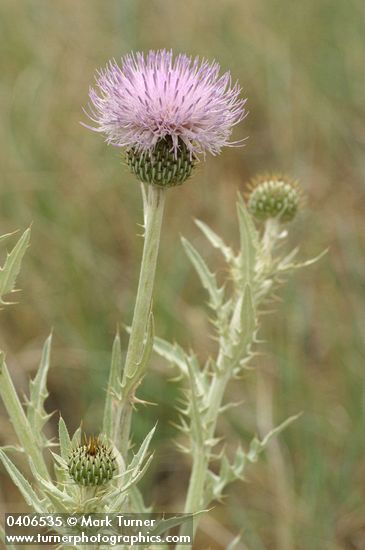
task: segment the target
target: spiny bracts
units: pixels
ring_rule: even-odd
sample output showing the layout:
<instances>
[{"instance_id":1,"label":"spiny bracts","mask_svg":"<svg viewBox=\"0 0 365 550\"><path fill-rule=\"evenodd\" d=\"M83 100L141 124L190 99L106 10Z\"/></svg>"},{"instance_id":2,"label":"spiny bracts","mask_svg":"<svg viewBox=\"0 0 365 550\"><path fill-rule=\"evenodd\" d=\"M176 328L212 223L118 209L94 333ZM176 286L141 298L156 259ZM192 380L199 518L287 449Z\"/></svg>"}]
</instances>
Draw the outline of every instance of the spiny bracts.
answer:
<instances>
[{"instance_id":1,"label":"spiny bracts","mask_svg":"<svg viewBox=\"0 0 365 550\"><path fill-rule=\"evenodd\" d=\"M99 438L91 437L83 444L81 444L73 450L69 458L68 465L69 474L77 484L87 487L99 486L104 485L112 479L116 470L116 461L112 449L108 448L105 444L101 442Z\"/></svg>"},{"instance_id":2,"label":"spiny bracts","mask_svg":"<svg viewBox=\"0 0 365 550\"><path fill-rule=\"evenodd\" d=\"M276 218L280 221L284 222L288 222L292 220L296 214L302 201L302 194L297 182L292 180L285 176L266 175L264 176L258 176L249 182L247 198L248 202L248 208L255 218L261 221L265 221L271 218Z\"/></svg>"},{"instance_id":3,"label":"spiny bracts","mask_svg":"<svg viewBox=\"0 0 365 550\"><path fill-rule=\"evenodd\" d=\"M180 141L178 150L174 153L171 140L164 139L159 141L154 150L150 152L142 152L133 148L126 150L126 161L132 172L140 181L162 187L170 187L180 185L189 178L192 172L195 162L184 143Z\"/></svg>"}]
</instances>

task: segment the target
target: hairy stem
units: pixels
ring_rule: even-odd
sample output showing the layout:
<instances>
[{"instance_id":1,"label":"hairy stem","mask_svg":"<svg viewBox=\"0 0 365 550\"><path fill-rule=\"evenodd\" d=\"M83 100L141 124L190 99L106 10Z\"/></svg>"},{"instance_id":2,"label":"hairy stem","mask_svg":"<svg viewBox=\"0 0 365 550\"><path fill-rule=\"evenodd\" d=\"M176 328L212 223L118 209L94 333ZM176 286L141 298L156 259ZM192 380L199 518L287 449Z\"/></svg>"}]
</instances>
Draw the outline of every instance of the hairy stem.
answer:
<instances>
[{"instance_id":1,"label":"hairy stem","mask_svg":"<svg viewBox=\"0 0 365 550\"><path fill-rule=\"evenodd\" d=\"M136 390L144 375L145 367L141 362L143 355L151 311L152 298L163 215L166 190L149 184L147 193L144 197L144 218L145 228L143 253L136 301L122 380L122 402L115 415L114 430L114 443L120 449L122 456L126 461L131 425L133 404Z\"/></svg>"}]
</instances>

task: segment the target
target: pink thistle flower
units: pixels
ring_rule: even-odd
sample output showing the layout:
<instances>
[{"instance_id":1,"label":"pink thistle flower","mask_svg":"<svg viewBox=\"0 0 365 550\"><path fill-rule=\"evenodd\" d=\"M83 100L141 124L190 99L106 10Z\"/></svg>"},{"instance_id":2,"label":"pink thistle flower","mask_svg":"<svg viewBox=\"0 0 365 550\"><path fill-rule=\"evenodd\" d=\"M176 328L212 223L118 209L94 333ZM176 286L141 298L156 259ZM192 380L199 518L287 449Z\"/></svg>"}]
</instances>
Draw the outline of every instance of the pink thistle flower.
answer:
<instances>
[{"instance_id":1,"label":"pink thistle flower","mask_svg":"<svg viewBox=\"0 0 365 550\"><path fill-rule=\"evenodd\" d=\"M105 134L107 142L115 146L124 147L137 153L152 153L160 142L166 142L175 158L182 147L193 159L208 152L214 155L219 153L223 146L239 145L243 142L229 142L233 127L245 117L244 99L240 99L241 88L237 83L233 85L229 71L219 76L220 67L218 63L191 57L181 54L174 58L171 50L149 51L146 57L143 53L129 54L122 58L120 67L114 60L109 62L105 69L97 71L96 88L90 88L89 95L91 101L89 118L95 123L94 127L86 126L92 130Z\"/></svg>"}]
</instances>

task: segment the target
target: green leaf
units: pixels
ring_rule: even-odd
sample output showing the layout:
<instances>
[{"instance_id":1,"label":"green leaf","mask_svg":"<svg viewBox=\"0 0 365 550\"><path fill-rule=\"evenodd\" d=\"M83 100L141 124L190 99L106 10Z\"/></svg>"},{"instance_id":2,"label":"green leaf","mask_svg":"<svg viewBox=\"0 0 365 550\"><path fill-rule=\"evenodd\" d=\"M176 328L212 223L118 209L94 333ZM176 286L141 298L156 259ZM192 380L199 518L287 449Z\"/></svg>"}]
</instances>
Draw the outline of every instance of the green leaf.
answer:
<instances>
[{"instance_id":1,"label":"green leaf","mask_svg":"<svg viewBox=\"0 0 365 550\"><path fill-rule=\"evenodd\" d=\"M62 417L61 418L60 416L58 430L59 428L59 439L60 451L62 458L66 461L67 461L72 450L72 443L65 423Z\"/></svg>"},{"instance_id":2,"label":"green leaf","mask_svg":"<svg viewBox=\"0 0 365 550\"><path fill-rule=\"evenodd\" d=\"M204 418L204 409L206 409L203 403L204 394L199 390L193 367L190 360L188 364L189 372L190 390L189 411L189 415L191 419L191 437L196 442L199 447L203 446L205 438L205 431L203 422Z\"/></svg>"},{"instance_id":3,"label":"green leaf","mask_svg":"<svg viewBox=\"0 0 365 550\"><path fill-rule=\"evenodd\" d=\"M50 451L54 461L54 470L57 482L63 485L65 485L65 483L69 482L69 476L67 464L67 461L65 460L59 455L51 451Z\"/></svg>"},{"instance_id":4,"label":"green leaf","mask_svg":"<svg viewBox=\"0 0 365 550\"><path fill-rule=\"evenodd\" d=\"M195 220L196 224L206 237L212 245L215 248L219 249L228 263L230 263L234 257L232 249L227 245L225 243L222 238L213 231L208 225L203 222L199 220Z\"/></svg>"},{"instance_id":5,"label":"green leaf","mask_svg":"<svg viewBox=\"0 0 365 550\"><path fill-rule=\"evenodd\" d=\"M188 372L187 364L188 358L185 352L182 347L177 344L171 344L167 341L159 337L155 337L153 347L155 352L169 362L175 365L186 375Z\"/></svg>"},{"instance_id":6,"label":"green leaf","mask_svg":"<svg viewBox=\"0 0 365 550\"><path fill-rule=\"evenodd\" d=\"M254 272L259 239L257 231L254 225L253 221L241 196L239 194L239 199L237 203L237 212L239 225L240 239L240 274L243 279L243 283L253 284Z\"/></svg>"},{"instance_id":7,"label":"green leaf","mask_svg":"<svg viewBox=\"0 0 365 550\"><path fill-rule=\"evenodd\" d=\"M293 422L298 419L301 415L301 413L290 417L283 422L278 426L272 430L261 440L255 437L251 442L249 450L247 454L247 459L251 462L256 462L260 454L265 448L269 442L271 438L275 437L280 433Z\"/></svg>"},{"instance_id":8,"label":"green leaf","mask_svg":"<svg viewBox=\"0 0 365 550\"><path fill-rule=\"evenodd\" d=\"M74 503L72 498L65 492L59 489L51 482L46 480L42 477L38 475L34 467L34 464L30 460L30 465L33 476L37 479L37 483L41 486L43 493L46 494L50 502L54 507L56 512L64 512L71 509Z\"/></svg>"},{"instance_id":9,"label":"green leaf","mask_svg":"<svg viewBox=\"0 0 365 550\"><path fill-rule=\"evenodd\" d=\"M203 286L208 292L210 299L209 305L213 310L217 310L222 306L224 294L224 289L218 287L215 275L211 272L203 259L196 249L189 241L182 237L182 241L185 251L195 268Z\"/></svg>"},{"instance_id":10,"label":"green leaf","mask_svg":"<svg viewBox=\"0 0 365 550\"><path fill-rule=\"evenodd\" d=\"M74 503L71 498L69 502L65 502L67 499L61 499L59 495L55 495L53 491L50 490L47 486L43 486L43 493L45 494L53 508L52 513L64 513L66 514L70 512L71 507Z\"/></svg>"},{"instance_id":11,"label":"green leaf","mask_svg":"<svg viewBox=\"0 0 365 550\"><path fill-rule=\"evenodd\" d=\"M17 436L20 444L24 451L33 461L42 477L48 478L49 474L40 449L37 444L37 440L34 436L29 422L15 389L4 360L4 354L0 352L0 394Z\"/></svg>"},{"instance_id":12,"label":"green leaf","mask_svg":"<svg viewBox=\"0 0 365 550\"><path fill-rule=\"evenodd\" d=\"M147 326L146 336L143 349L142 355L138 364L138 376L143 375L149 362L153 347L155 330L154 329L154 319L152 310L149 315Z\"/></svg>"},{"instance_id":13,"label":"green leaf","mask_svg":"<svg viewBox=\"0 0 365 550\"><path fill-rule=\"evenodd\" d=\"M0 458L11 479L18 488L22 494L27 504L33 508L36 513L43 513L47 511L44 506L42 502L29 483L17 468L11 461L4 452L0 448Z\"/></svg>"},{"instance_id":14,"label":"green leaf","mask_svg":"<svg viewBox=\"0 0 365 550\"><path fill-rule=\"evenodd\" d=\"M44 425L51 415L47 414L44 408L44 403L48 396L47 385L47 377L50 364L50 356L52 340L52 335L50 335L45 342L43 349L40 364L36 376L30 383L30 398L27 407L27 416L34 435L37 439L39 446L44 446L46 442L44 436L42 438L42 430Z\"/></svg>"},{"instance_id":15,"label":"green leaf","mask_svg":"<svg viewBox=\"0 0 365 550\"><path fill-rule=\"evenodd\" d=\"M104 498L102 504L107 506L109 511L119 511L124 504L127 492L131 490L144 475L148 468L153 457L151 453L147 458L147 454L151 440L154 434L156 427L156 425L147 435L141 445L137 453L133 457L125 472L122 475L122 480L120 483L120 487L111 493L107 493Z\"/></svg>"},{"instance_id":16,"label":"green leaf","mask_svg":"<svg viewBox=\"0 0 365 550\"><path fill-rule=\"evenodd\" d=\"M5 305L8 303L3 301L3 296L13 291L14 290L15 282L20 270L22 260L29 243L30 235L30 228L28 228L20 238L10 253L8 253L4 266L0 270L0 303Z\"/></svg>"},{"instance_id":17,"label":"green leaf","mask_svg":"<svg viewBox=\"0 0 365 550\"><path fill-rule=\"evenodd\" d=\"M240 362L246 357L254 337L257 325L257 321L251 289L249 285L246 285L244 293L237 303L236 309L233 317L231 331L232 329L233 357L233 363Z\"/></svg>"},{"instance_id":18,"label":"green leaf","mask_svg":"<svg viewBox=\"0 0 365 550\"><path fill-rule=\"evenodd\" d=\"M329 249L325 249L319 254L317 256L301 262L292 263L290 260L292 259L293 255L289 255L281 261L278 265L278 271L282 272L285 271L289 271L298 269L310 266L318 262L323 257L327 254Z\"/></svg>"},{"instance_id":19,"label":"green leaf","mask_svg":"<svg viewBox=\"0 0 365 550\"><path fill-rule=\"evenodd\" d=\"M17 233L19 231L13 231L13 232L5 234L0 236L0 243L4 240L5 240L10 237Z\"/></svg>"},{"instance_id":20,"label":"green leaf","mask_svg":"<svg viewBox=\"0 0 365 550\"><path fill-rule=\"evenodd\" d=\"M143 462L144 461L149 448L149 446L156 429L156 426L154 426L147 435L141 445L138 451L134 456L131 461L127 469L129 470L138 469L140 468Z\"/></svg>"},{"instance_id":21,"label":"green leaf","mask_svg":"<svg viewBox=\"0 0 365 550\"><path fill-rule=\"evenodd\" d=\"M167 519L162 518L156 522L156 527L150 529L152 535L160 535L168 533L166 532L176 527L184 524L189 521L193 521L194 517L201 515L207 512L207 510L203 510L201 511L189 514L182 514L178 516L174 516Z\"/></svg>"},{"instance_id":22,"label":"green leaf","mask_svg":"<svg viewBox=\"0 0 365 550\"><path fill-rule=\"evenodd\" d=\"M143 377L147 368L153 347L154 337L154 320L152 311L151 311L148 318L146 332L141 355L135 365L134 371L130 370L129 374L123 378L121 385L122 391L122 399L127 398L131 390L138 385L138 384Z\"/></svg>"},{"instance_id":23,"label":"green leaf","mask_svg":"<svg viewBox=\"0 0 365 550\"><path fill-rule=\"evenodd\" d=\"M241 314L241 331L248 336L248 340L251 341L256 327L256 317L252 294L250 286L247 285L244 292Z\"/></svg>"},{"instance_id":24,"label":"green leaf","mask_svg":"<svg viewBox=\"0 0 365 550\"><path fill-rule=\"evenodd\" d=\"M108 439L111 440L113 436L114 425L113 420L115 417L115 400L116 400L120 390L122 366L122 356L120 338L119 333L117 333L114 340L112 351L111 362L108 385L106 393L103 421L103 432Z\"/></svg>"},{"instance_id":25,"label":"green leaf","mask_svg":"<svg viewBox=\"0 0 365 550\"><path fill-rule=\"evenodd\" d=\"M81 441L82 427L81 429L81 425L75 432L72 438L71 442L72 448L76 447L76 446L80 445Z\"/></svg>"},{"instance_id":26,"label":"green leaf","mask_svg":"<svg viewBox=\"0 0 365 550\"><path fill-rule=\"evenodd\" d=\"M148 469L153 458L153 454L150 454L149 456L140 468L134 469L126 479L128 480L122 484L119 490L119 494L116 499L111 499L111 510L119 511L124 502L125 498L125 494L129 492L131 488L135 486L145 474ZM128 470L126 473L129 474Z\"/></svg>"}]
</instances>

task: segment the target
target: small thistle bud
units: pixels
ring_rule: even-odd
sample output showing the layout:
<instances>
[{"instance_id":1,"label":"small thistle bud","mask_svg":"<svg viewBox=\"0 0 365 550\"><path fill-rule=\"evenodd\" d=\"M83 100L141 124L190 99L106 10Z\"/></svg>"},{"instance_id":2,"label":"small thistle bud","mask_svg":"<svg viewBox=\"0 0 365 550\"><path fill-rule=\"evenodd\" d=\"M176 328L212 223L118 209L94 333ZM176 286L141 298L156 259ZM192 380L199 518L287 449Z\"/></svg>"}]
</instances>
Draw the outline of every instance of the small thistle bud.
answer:
<instances>
[{"instance_id":1,"label":"small thistle bud","mask_svg":"<svg viewBox=\"0 0 365 550\"><path fill-rule=\"evenodd\" d=\"M113 478L116 467L116 462L112 451L97 438L91 437L90 439L73 450L69 458L68 465L69 473L76 483L85 487L100 486L106 484Z\"/></svg>"},{"instance_id":2,"label":"small thistle bud","mask_svg":"<svg viewBox=\"0 0 365 550\"><path fill-rule=\"evenodd\" d=\"M265 221L270 218L277 218L283 222L288 222L292 220L299 209L302 198L301 191L297 182L282 176L269 175L269 176L255 178L249 183L248 204L248 209L258 220Z\"/></svg>"},{"instance_id":3,"label":"small thistle bud","mask_svg":"<svg viewBox=\"0 0 365 550\"><path fill-rule=\"evenodd\" d=\"M132 172L140 181L151 184L163 187L170 187L182 184L191 175L194 164L194 160L191 153L183 142L179 142L179 147L175 152L171 140L165 139L161 139L157 144L155 148L151 151L141 151L131 148L126 151L126 160Z\"/></svg>"}]
</instances>

